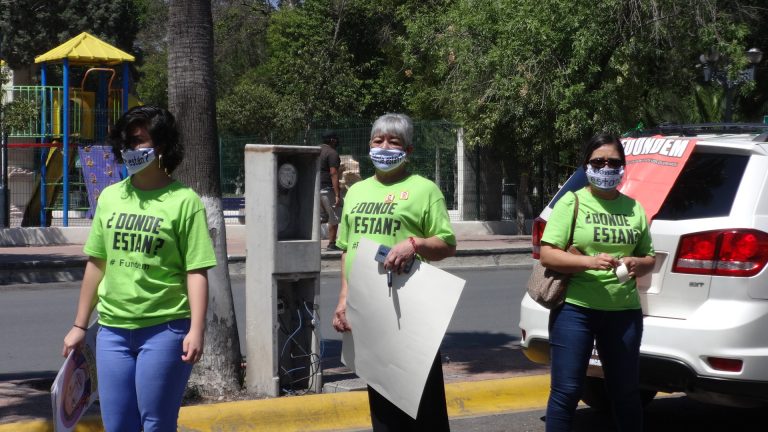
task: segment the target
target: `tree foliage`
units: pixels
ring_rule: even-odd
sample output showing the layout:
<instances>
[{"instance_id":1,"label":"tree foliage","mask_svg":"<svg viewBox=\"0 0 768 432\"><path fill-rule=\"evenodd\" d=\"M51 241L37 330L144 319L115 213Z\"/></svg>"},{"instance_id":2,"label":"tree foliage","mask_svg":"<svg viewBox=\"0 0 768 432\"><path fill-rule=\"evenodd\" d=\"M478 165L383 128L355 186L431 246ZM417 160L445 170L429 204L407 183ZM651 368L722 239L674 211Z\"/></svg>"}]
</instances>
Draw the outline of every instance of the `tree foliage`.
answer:
<instances>
[{"instance_id":1,"label":"tree foliage","mask_svg":"<svg viewBox=\"0 0 768 432\"><path fill-rule=\"evenodd\" d=\"M267 66L271 84L277 93L300 101L301 111L304 126L308 127L314 119L324 119L350 115L359 111L357 96L360 84L353 70L353 60L344 41L338 37L351 0L317 0L305 2L301 7L283 8L273 13L267 35L270 52L270 58Z\"/></svg>"},{"instance_id":2,"label":"tree foliage","mask_svg":"<svg viewBox=\"0 0 768 432\"><path fill-rule=\"evenodd\" d=\"M0 92L0 132L6 136L14 130L23 130L29 127L29 123L34 121L37 112L37 108L33 102L28 100L22 100L6 101L6 96L5 92ZM0 64L0 88L5 86L9 81L9 75L7 67L3 64Z\"/></svg>"},{"instance_id":3,"label":"tree foliage","mask_svg":"<svg viewBox=\"0 0 768 432\"><path fill-rule=\"evenodd\" d=\"M137 57L136 68L138 77L136 85L136 94L142 102L163 107L168 107L168 64L167 41L168 5L165 0L134 0L138 14L137 18L140 29L136 36L135 44Z\"/></svg>"},{"instance_id":4,"label":"tree foliage","mask_svg":"<svg viewBox=\"0 0 768 432\"><path fill-rule=\"evenodd\" d=\"M296 131L301 129L303 118L303 113L300 103L289 96L281 96L268 86L246 77L227 95L219 100L217 110L221 129L229 135L250 136L258 136L263 143L279 143L290 142L294 137Z\"/></svg>"},{"instance_id":5,"label":"tree foliage","mask_svg":"<svg viewBox=\"0 0 768 432\"><path fill-rule=\"evenodd\" d=\"M318 120L327 123L350 118L371 119L384 112L406 111L418 119L447 119L464 127L466 144L480 152L485 184L498 192L501 178L523 185L529 177L538 190L549 194L572 169L581 143L598 129L622 133L640 123L720 121L725 100L721 86L702 83L698 55L714 46L728 59L731 77L746 66L744 51L752 46L768 51L768 8L763 0L535 0L213 0L214 62L219 124L223 134L249 134L280 141L304 133ZM167 0L64 1L2 0L0 15L15 57L29 62L41 45L48 47L84 29L137 53L139 78L136 90L143 101L165 105L168 82L164 67L167 57ZM756 82L740 86L734 103L736 121L756 121L768 112L768 68L759 67Z\"/></svg>"},{"instance_id":6,"label":"tree foliage","mask_svg":"<svg viewBox=\"0 0 768 432\"><path fill-rule=\"evenodd\" d=\"M695 62L700 52L714 45L730 55L735 69L745 66L743 53L751 27L744 13L758 11L757 2L736 2L656 0L611 0L600 2L585 0L550 0L513 2L457 0L442 2L442 8L423 8L406 21L407 33L401 38L407 68L412 71L416 89L408 103L415 111L432 114L436 110L464 126L468 144L487 148L486 152L505 161L504 174L513 178L537 174L540 188L551 190L570 172L580 143L598 130L619 132L640 121L650 124L665 121L686 121L694 118L694 85L698 79ZM545 171L555 178L544 186ZM484 172L490 175L495 169L491 164Z\"/></svg>"},{"instance_id":7,"label":"tree foliage","mask_svg":"<svg viewBox=\"0 0 768 432\"><path fill-rule=\"evenodd\" d=\"M168 70L167 66L168 58L167 49L144 56L144 62L137 68L139 76L136 86L136 93L138 97L143 103L166 107L168 106Z\"/></svg>"},{"instance_id":8,"label":"tree foliage","mask_svg":"<svg viewBox=\"0 0 768 432\"><path fill-rule=\"evenodd\" d=\"M217 91L222 95L228 94L241 80L243 76L248 74L251 70L262 65L267 59L266 35L267 27L271 14L274 9L269 0L214 0L213 5L214 35L214 64L216 69L217 85Z\"/></svg>"},{"instance_id":9,"label":"tree foliage","mask_svg":"<svg viewBox=\"0 0 768 432\"><path fill-rule=\"evenodd\" d=\"M11 67L16 68L33 64L35 56L43 53L84 31L88 32L128 52L132 52L134 39L138 29L139 10L135 2L123 0L2 0L0 4L0 30L5 37L3 54Z\"/></svg>"}]
</instances>

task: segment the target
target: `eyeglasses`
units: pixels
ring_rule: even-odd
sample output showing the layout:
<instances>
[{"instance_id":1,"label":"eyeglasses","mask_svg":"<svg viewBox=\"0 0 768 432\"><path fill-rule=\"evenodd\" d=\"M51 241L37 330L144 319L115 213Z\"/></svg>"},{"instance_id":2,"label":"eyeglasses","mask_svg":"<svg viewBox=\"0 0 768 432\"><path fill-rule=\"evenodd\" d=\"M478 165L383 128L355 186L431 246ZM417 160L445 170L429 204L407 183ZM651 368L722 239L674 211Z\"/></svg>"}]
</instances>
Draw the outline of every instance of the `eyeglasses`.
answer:
<instances>
[{"instance_id":1,"label":"eyeglasses","mask_svg":"<svg viewBox=\"0 0 768 432\"><path fill-rule=\"evenodd\" d=\"M621 159L613 158L597 158L589 160L589 163L593 168L598 169L605 167L606 165L610 168L619 168L623 166L623 163Z\"/></svg>"}]
</instances>

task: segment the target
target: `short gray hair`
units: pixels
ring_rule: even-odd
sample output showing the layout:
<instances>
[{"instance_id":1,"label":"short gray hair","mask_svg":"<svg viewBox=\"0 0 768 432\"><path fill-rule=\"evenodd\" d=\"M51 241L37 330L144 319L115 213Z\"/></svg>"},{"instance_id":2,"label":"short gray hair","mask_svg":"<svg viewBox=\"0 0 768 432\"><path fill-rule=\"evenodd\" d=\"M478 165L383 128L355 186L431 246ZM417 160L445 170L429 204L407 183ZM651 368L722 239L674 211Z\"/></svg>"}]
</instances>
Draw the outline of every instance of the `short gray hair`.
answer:
<instances>
[{"instance_id":1,"label":"short gray hair","mask_svg":"<svg viewBox=\"0 0 768 432\"><path fill-rule=\"evenodd\" d=\"M407 147L412 145L413 135L413 123L410 117L405 114L395 113L389 113L379 117L373 124L371 131L371 141L376 135L386 134L395 136L401 139L403 143L403 147Z\"/></svg>"}]
</instances>

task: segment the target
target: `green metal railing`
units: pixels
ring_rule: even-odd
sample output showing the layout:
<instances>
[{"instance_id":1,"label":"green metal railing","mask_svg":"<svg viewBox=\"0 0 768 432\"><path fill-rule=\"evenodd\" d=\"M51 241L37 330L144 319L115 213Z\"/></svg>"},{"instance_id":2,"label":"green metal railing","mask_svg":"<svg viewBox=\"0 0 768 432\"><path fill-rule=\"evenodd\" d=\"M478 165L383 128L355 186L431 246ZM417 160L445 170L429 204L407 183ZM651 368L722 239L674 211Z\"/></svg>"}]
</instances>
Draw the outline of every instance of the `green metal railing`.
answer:
<instances>
[{"instance_id":1,"label":"green metal railing","mask_svg":"<svg viewBox=\"0 0 768 432\"><path fill-rule=\"evenodd\" d=\"M25 128L12 130L8 136L23 138L60 138L62 134L62 118L63 86L11 86L7 100L21 100L31 102L38 114L30 120ZM122 113L121 103L122 91L114 89L110 91L109 106L101 110L96 109L95 93L74 88L70 92L70 135L92 140L96 136L104 136L107 128L103 123L114 124Z\"/></svg>"}]
</instances>

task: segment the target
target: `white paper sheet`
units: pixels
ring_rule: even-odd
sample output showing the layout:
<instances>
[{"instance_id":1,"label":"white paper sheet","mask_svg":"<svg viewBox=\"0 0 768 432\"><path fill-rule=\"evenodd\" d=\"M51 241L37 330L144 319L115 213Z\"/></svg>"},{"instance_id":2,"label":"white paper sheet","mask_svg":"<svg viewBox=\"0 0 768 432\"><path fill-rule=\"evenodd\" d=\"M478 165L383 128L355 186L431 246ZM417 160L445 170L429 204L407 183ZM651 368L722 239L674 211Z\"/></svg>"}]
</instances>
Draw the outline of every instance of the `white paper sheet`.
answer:
<instances>
[{"instance_id":1,"label":"white paper sheet","mask_svg":"<svg viewBox=\"0 0 768 432\"><path fill-rule=\"evenodd\" d=\"M464 280L426 263L415 262L409 274L393 275L393 287L388 289L386 271L374 258L379 245L363 237L359 243L355 260L349 274L348 284L347 315L352 331L343 335L342 361L379 393L412 417L416 417L427 377L465 284Z\"/></svg>"},{"instance_id":2,"label":"white paper sheet","mask_svg":"<svg viewBox=\"0 0 768 432\"><path fill-rule=\"evenodd\" d=\"M96 335L98 324L92 324L86 334L85 343L79 348L70 352L52 384L51 392L54 432L68 432L73 430L81 417L98 397L95 356Z\"/></svg>"}]
</instances>

